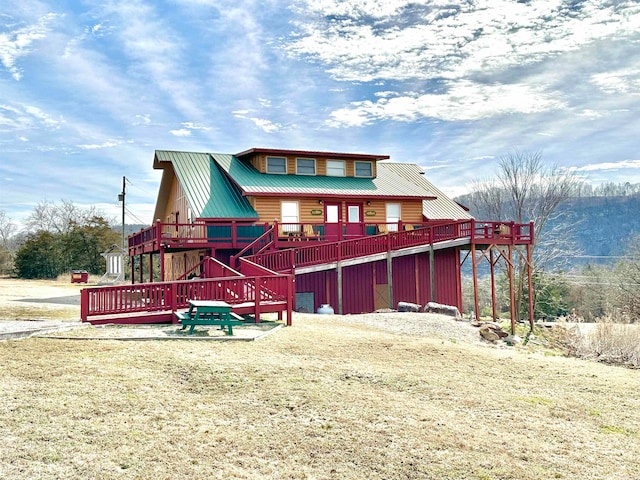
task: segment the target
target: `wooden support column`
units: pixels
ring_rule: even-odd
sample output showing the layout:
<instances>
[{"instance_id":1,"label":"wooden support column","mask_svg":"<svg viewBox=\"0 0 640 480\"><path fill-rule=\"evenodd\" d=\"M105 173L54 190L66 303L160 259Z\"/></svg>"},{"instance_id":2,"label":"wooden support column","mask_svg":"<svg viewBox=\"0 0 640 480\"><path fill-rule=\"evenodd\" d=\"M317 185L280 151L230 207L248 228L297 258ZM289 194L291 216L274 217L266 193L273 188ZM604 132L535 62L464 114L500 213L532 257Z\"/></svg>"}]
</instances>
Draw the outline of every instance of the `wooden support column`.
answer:
<instances>
[{"instance_id":1,"label":"wooden support column","mask_svg":"<svg viewBox=\"0 0 640 480\"><path fill-rule=\"evenodd\" d=\"M514 282L513 253L513 249L512 245L508 245L508 257L507 261L508 265L509 289L510 301L511 329L511 333L515 335L515 323L516 315L515 308L516 310L515 299Z\"/></svg>"},{"instance_id":2,"label":"wooden support column","mask_svg":"<svg viewBox=\"0 0 640 480\"><path fill-rule=\"evenodd\" d=\"M533 289L532 268L532 246L529 244L526 245L527 259L527 272L528 276L529 302L529 317L530 329L533 330L534 324L534 293Z\"/></svg>"},{"instance_id":3,"label":"wooden support column","mask_svg":"<svg viewBox=\"0 0 640 480\"><path fill-rule=\"evenodd\" d=\"M149 256L149 282L153 282L153 272L154 274L153 267L153 253L150 253Z\"/></svg>"},{"instance_id":4,"label":"wooden support column","mask_svg":"<svg viewBox=\"0 0 640 480\"><path fill-rule=\"evenodd\" d=\"M496 300L495 277L495 268L494 251L492 245L489 252L490 270L491 292L492 314L493 322L497 321Z\"/></svg>"},{"instance_id":5,"label":"wooden support column","mask_svg":"<svg viewBox=\"0 0 640 480\"><path fill-rule=\"evenodd\" d=\"M160 247L160 279L163 283L165 280L165 256L164 247Z\"/></svg>"},{"instance_id":6,"label":"wooden support column","mask_svg":"<svg viewBox=\"0 0 640 480\"><path fill-rule=\"evenodd\" d=\"M391 251L387 251L387 278L388 284L389 304L389 308L394 309L393 288L393 277L392 260Z\"/></svg>"},{"instance_id":7,"label":"wooden support column","mask_svg":"<svg viewBox=\"0 0 640 480\"><path fill-rule=\"evenodd\" d=\"M342 262L338 260L337 265L337 284L338 308L338 312L341 316L343 313L343 283Z\"/></svg>"},{"instance_id":8,"label":"wooden support column","mask_svg":"<svg viewBox=\"0 0 640 480\"><path fill-rule=\"evenodd\" d=\"M132 285L135 284L135 255L132 257L130 257L130 262L131 274L130 276Z\"/></svg>"},{"instance_id":9,"label":"wooden support column","mask_svg":"<svg viewBox=\"0 0 640 480\"><path fill-rule=\"evenodd\" d=\"M139 257L139 283L144 283L143 268L143 266L144 254L140 254Z\"/></svg>"},{"instance_id":10,"label":"wooden support column","mask_svg":"<svg viewBox=\"0 0 640 480\"><path fill-rule=\"evenodd\" d=\"M473 282L474 296L474 300L475 318L479 320L479 305L478 282L478 274L477 269L476 250L475 245L473 242L471 245L472 268Z\"/></svg>"},{"instance_id":11,"label":"wooden support column","mask_svg":"<svg viewBox=\"0 0 640 480\"><path fill-rule=\"evenodd\" d=\"M430 289L430 301L435 302L436 300L436 291L435 268L435 253L434 251L433 240L430 245L429 256L429 267Z\"/></svg>"}]
</instances>

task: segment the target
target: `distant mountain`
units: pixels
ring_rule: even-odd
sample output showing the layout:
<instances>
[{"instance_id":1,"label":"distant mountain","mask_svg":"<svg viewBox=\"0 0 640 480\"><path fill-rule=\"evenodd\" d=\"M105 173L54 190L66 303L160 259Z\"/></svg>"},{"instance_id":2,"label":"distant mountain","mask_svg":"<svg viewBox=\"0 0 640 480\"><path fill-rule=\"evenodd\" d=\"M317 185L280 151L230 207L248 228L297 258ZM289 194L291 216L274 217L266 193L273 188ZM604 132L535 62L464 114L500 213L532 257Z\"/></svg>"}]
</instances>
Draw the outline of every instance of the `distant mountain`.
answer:
<instances>
[{"instance_id":1,"label":"distant mountain","mask_svg":"<svg viewBox=\"0 0 640 480\"><path fill-rule=\"evenodd\" d=\"M613 263L619 259L618 257L624 255L629 241L632 236L640 234L640 193L634 193L629 195L611 196L584 196L572 198L560 206L554 219L550 220L546 229L551 229L559 224L570 225L570 240L577 246L575 255L569 258L570 264L577 266L589 263ZM480 220L493 220L482 212L475 211L469 200L469 196L457 197L455 200L471 208L471 215Z\"/></svg>"}]
</instances>

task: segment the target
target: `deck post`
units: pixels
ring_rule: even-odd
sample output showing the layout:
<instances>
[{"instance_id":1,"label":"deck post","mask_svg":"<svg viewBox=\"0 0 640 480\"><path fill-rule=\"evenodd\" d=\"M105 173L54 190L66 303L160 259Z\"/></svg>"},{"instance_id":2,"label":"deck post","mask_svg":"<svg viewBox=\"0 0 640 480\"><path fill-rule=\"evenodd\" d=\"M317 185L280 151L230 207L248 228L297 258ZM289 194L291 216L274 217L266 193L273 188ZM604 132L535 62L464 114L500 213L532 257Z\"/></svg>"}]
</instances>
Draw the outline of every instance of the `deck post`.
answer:
<instances>
[{"instance_id":1,"label":"deck post","mask_svg":"<svg viewBox=\"0 0 640 480\"><path fill-rule=\"evenodd\" d=\"M478 280L477 264L475 243L472 240L471 247L472 267L474 298L475 319L479 320L480 316L479 307Z\"/></svg>"},{"instance_id":2,"label":"deck post","mask_svg":"<svg viewBox=\"0 0 640 480\"><path fill-rule=\"evenodd\" d=\"M393 289L393 277L392 260L391 251L387 251L387 278L388 286L389 306L390 310L394 308ZM387 233L387 238L389 236Z\"/></svg>"},{"instance_id":3,"label":"deck post","mask_svg":"<svg viewBox=\"0 0 640 480\"><path fill-rule=\"evenodd\" d=\"M532 248L531 244L526 244L527 262L527 267L529 296L529 317L530 329L533 330L534 326L534 301L532 273Z\"/></svg>"},{"instance_id":4,"label":"deck post","mask_svg":"<svg viewBox=\"0 0 640 480\"><path fill-rule=\"evenodd\" d=\"M516 309L515 300L514 281L513 274L514 276L513 259L513 248L510 243L508 246L508 269L509 285L510 305L511 327L511 331L512 335L515 334L516 320Z\"/></svg>"},{"instance_id":5,"label":"deck post","mask_svg":"<svg viewBox=\"0 0 640 480\"><path fill-rule=\"evenodd\" d=\"M495 275L494 253L493 246L490 246L489 252L490 270L491 292L492 312L492 316L494 323L497 319L496 302Z\"/></svg>"},{"instance_id":6,"label":"deck post","mask_svg":"<svg viewBox=\"0 0 640 480\"><path fill-rule=\"evenodd\" d=\"M89 295L88 296L89 291L86 289L82 289L80 293L81 299L81 322L87 322L88 316L89 307L88 303Z\"/></svg>"},{"instance_id":7,"label":"deck post","mask_svg":"<svg viewBox=\"0 0 640 480\"><path fill-rule=\"evenodd\" d=\"M432 240L430 244L429 257L429 265L430 287L430 301L435 302L436 300L435 269L435 255L434 248Z\"/></svg>"},{"instance_id":8,"label":"deck post","mask_svg":"<svg viewBox=\"0 0 640 480\"><path fill-rule=\"evenodd\" d=\"M262 277L254 277L254 279L255 305L254 315L256 323L260 323L260 315L261 305L260 305L262 285Z\"/></svg>"},{"instance_id":9,"label":"deck post","mask_svg":"<svg viewBox=\"0 0 640 480\"><path fill-rule=\"evenodd\" d=\"M293 275L287 275L287 309L286 316L287 314L286 325L288 326L292 326L293 299L295 298L294 284L294 280L295 276Z\"/></svg>"},{"instance_id":10,"label":"deck post","mask_svg":"<svg viewBox=\"0 0 640 480\"><path fill-rule=\"evenodd\" d=\"M342 262L338 260L337 265L337 286L338 308L338 312L341 316L343 313L343 281Z\"/></svg>"}]
</instances>

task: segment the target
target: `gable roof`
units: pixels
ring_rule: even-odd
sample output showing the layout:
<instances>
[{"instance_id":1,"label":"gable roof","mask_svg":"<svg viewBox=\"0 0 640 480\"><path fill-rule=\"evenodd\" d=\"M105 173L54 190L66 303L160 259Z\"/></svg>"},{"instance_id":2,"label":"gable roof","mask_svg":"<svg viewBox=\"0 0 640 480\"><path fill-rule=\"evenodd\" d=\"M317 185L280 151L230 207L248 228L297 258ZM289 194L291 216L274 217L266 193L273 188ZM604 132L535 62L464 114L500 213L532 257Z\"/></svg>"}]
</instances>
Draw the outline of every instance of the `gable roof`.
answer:
<instances>
[{"instance_id":1,"label":"gable roof","mask_svg":"<svg viewBox=\"0 0 640 480\"><path fill-rule=\"evenodd\" d=\"M165 168L165 162L171 165L187 197L187 201L195 216L201 218L237 218L256 219L260 217L253 208L245 195L284 196L334 196L359 198L422 199L424 217L430 220L463 220L473 218L467 211L439 190L425 178L422 168L416 164L389 162L379 162L377 166L377 178L369 178L262 174L247 162L240 160L235 154L184 152L158 150L154 159L154 168ZM166 188L164 178L160 189Z\"/></svg>"},{"instance_id":2,"label":"gable roof","mask_svg":"<svg viewBox=\"0 0 640 480\"><path fill-rule=\"evenodd\" d=\"M416 164L402 163L379 163L378 168L383 165L405 179L415 183L431 193L434 198L423 200L423 216L428 220L468 220L473 218L470 213L453 200L448 197L425 178L424 172L420 166Z\"/></svg>"},{"instance_id":3,"label":"gable roof","mask_svg":"<svg viewBox=\"0 0 640 480\"><path fill-rule=\"evenodd\" d=\"M301 175L291 175L262 174L251 165L238 159L235 155L212 153L212 157L228 174L246 195L308 195L354 197L359 197L363 198L371 196L393 198L423 198L431 196L422 186L397 175L392 171L384 168L385 163L378 163L377 178L344 177Z\"/></svg>"},{"instance_id":4,"label":"gable roof","mask_svg":"<svg viewBox=\"0 0 640 480\"><path fill-rule=\"evenodd\" d=\"M156 151L156 162L171 162L172 166L185 194L189 206L192 210L196 218L238 218L257 219L259 216L246 198L235 184L228 179L208 153L181 152L167 151Z\"/></svg>"}]
</instances>

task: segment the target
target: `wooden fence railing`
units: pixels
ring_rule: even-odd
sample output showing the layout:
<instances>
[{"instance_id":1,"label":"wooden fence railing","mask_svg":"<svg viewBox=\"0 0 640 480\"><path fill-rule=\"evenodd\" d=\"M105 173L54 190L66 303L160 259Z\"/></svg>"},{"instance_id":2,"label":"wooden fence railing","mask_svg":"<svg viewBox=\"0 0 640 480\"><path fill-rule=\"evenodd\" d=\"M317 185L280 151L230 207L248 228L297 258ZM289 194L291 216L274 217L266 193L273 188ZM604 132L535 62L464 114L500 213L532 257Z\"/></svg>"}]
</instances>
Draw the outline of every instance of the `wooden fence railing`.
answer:
<instances>
[{"instance_id":1,"label":"wooden fence railing","mask_svg":"<svg viewBox=\"0 0 640 480\"><path fill-rule=\"evenodd\" d=\"M237 277L227 277L170 282L150 283L84 288L81 292L81 320L85 322L90 321L92 317L125 315L135 313L174 312L179 309L188 308L188 300L221 300L233 305L244 304L250 311L255 311L257 320L267 304L278 303L287 314L287 322L290 323L293 304L293 277L289 275Z\"/></svg>"}]
</instances>

